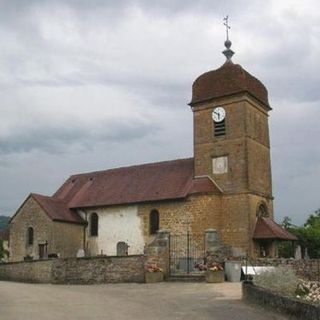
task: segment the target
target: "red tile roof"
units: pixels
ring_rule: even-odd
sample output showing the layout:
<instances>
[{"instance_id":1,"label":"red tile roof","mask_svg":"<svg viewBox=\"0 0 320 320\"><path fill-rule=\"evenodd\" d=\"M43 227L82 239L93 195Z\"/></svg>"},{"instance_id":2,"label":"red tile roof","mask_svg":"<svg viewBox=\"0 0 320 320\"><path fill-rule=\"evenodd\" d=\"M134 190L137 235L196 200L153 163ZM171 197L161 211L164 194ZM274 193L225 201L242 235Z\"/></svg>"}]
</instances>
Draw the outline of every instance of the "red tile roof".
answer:
<instances>
[{"instance_id":1,"label":"red tile roof","mask_svg":"<svg viewBox=\"0 0 320 320\"><path fill-rule=\"evenodd\" d=\"M58 221L74 223L83 224L86 222L74 211L69 209L67 204L61 200L53 197L50 197L32 193L30 195L42 208L53 221Z\"/></svg>"},{"instance_id":2,"label":"red tile roof","mask_svg":"<svg viewBox=\"0 0 320 320\"><path fill-rule=\"evenodd\" d=\"M269 108L268 95L267 89L265 87L260 81L245 70L239 65L229 61L216 70L213 70L205 73L200 76L194 81L192 89L192 98L191 105L207 100L245 92L249 93Z\"/></svg>"},{"instance_id":3,"label":"red tile roof","mask_svg":"<svg viewBox=\"0 0 320 320\"><path fill-rule=\"evenodd\" d=\"M191 158L132 166L81 174L71 176L58 190L53 197L57 198L68 204L70 208L77 208L124 204L185 198L188 194L201 193L220 193L220 191L209 177L203 177L195 179L193 170L194 166L193 158Z\"/></svg>"},{"instance_id":4,"label":"red tile roof","mask_svg":"<svg viewBox=\"0 0 320 320\"><path fill-rule=\"evenodd\" d=\"M253 239L259 240L260 239L269 239L288 240L293 241L298 240L297 237L286 230L279 225L270 218L262 217L258 217L253 235Z\"/></svg>"}]
</instances>

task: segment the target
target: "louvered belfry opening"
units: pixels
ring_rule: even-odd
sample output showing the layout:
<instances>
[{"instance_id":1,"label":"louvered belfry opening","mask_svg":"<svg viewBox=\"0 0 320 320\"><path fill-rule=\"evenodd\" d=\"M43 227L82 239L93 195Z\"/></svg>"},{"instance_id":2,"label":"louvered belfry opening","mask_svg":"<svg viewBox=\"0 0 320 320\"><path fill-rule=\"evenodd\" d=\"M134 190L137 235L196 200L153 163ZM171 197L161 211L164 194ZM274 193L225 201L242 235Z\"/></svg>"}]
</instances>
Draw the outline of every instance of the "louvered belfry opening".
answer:
<instances>
[{"instance_id":1,"label":"louvered belfry opening","mask_svg":"<svg viewBox=\"0 0 320 320\"><path fill-rule=\"evenodd\" d=\"M214 122L214 135L215 137L220 136L221 136L225 135L226 131L225 124L225 120L224 120L220 122Z\"/></svg>"}]
</instances>

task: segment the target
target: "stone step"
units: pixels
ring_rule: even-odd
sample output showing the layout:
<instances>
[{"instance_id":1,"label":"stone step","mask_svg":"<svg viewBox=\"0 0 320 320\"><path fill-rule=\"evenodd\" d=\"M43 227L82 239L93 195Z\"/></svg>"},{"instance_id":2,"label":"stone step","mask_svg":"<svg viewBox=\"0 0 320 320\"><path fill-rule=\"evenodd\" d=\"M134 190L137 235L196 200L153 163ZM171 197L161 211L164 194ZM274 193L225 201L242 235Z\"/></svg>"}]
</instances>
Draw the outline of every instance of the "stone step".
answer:
<instances>
[{"instance_id":1,"label":"stone step","mask_svg":"<svg viewBox=\"0 0 320 320\"><path fill-rule=\"evenodd\" d=\"M170 275L170 276L167 280L167 281L172 282L204 282L205 280L205 275L203 274L179 274L175 275Z\"/></svg>"}]
</instances>

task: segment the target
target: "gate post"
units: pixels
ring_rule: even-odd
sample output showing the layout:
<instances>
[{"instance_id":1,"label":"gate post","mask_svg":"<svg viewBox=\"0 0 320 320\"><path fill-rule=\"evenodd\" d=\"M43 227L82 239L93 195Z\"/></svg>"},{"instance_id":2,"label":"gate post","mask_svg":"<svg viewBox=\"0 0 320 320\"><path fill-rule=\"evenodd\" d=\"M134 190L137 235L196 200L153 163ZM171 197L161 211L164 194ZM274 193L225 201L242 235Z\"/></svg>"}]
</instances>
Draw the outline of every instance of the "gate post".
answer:
<instances>
[{"instance_id":1,"label":"gate post","mask_svg":"<svg viewBox=\"0 0 320 320\"><path fill-rule=\"evenodd\" d=\"M170 269L169 261L170 255L170 235L169 231L165 230L159 230L156 235L155 239L147 246L145 250L146 260L146 264L157 264L157 266L163 269L164 278L168 278Z\"/></svg>"},{"instance_id":2,"label":"gate post","mask_svg":"<svg viewBox=\"0 0 320 320\"><path fill-rule=\"evenodd\" d=\"M218 237L217 231L214 229L207 229L205 232L205 252L208 253L214 253L220 246L219 242Z\"/></svg>"},{"instance_id":3,"label":"gate post","mask_svg":"<svg viewBox=\"0 0 320 320\"><path fill-rule=\"evenodd\" d=\"M207 229L205 232L205 255L207 264L211 264L213 262L217 262L222 263L229 255L230 257L230 248L226 248L228 247L222 245L218 237L217 230L213 229Z\"/></svg>"}]
</instances>

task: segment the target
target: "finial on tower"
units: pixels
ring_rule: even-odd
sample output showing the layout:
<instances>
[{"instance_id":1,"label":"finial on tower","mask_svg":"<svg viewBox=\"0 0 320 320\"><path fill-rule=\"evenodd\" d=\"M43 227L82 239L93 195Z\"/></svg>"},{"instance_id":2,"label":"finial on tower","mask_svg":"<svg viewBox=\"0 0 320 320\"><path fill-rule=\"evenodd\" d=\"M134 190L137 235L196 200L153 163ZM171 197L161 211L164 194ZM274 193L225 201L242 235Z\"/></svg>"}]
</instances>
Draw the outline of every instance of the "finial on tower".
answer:
<instances>
[{"instance_id":1,"label":"finial on tower","mask_svg":"<svg viewBox=\"0 0 320 320\"><path fill-rule=\"evenodd\" d=\"M224 22L223 24L225 25L226 29L226 40L224 44L226 48L222 53L226 56L227 60L227 61L231 61L232 56L234 55L234 51L230 50L232 43L229 39L229 29L231 29L231 28L228 23L228 14L224 19L223 17Z\"/></svg>"}]
</instances>

